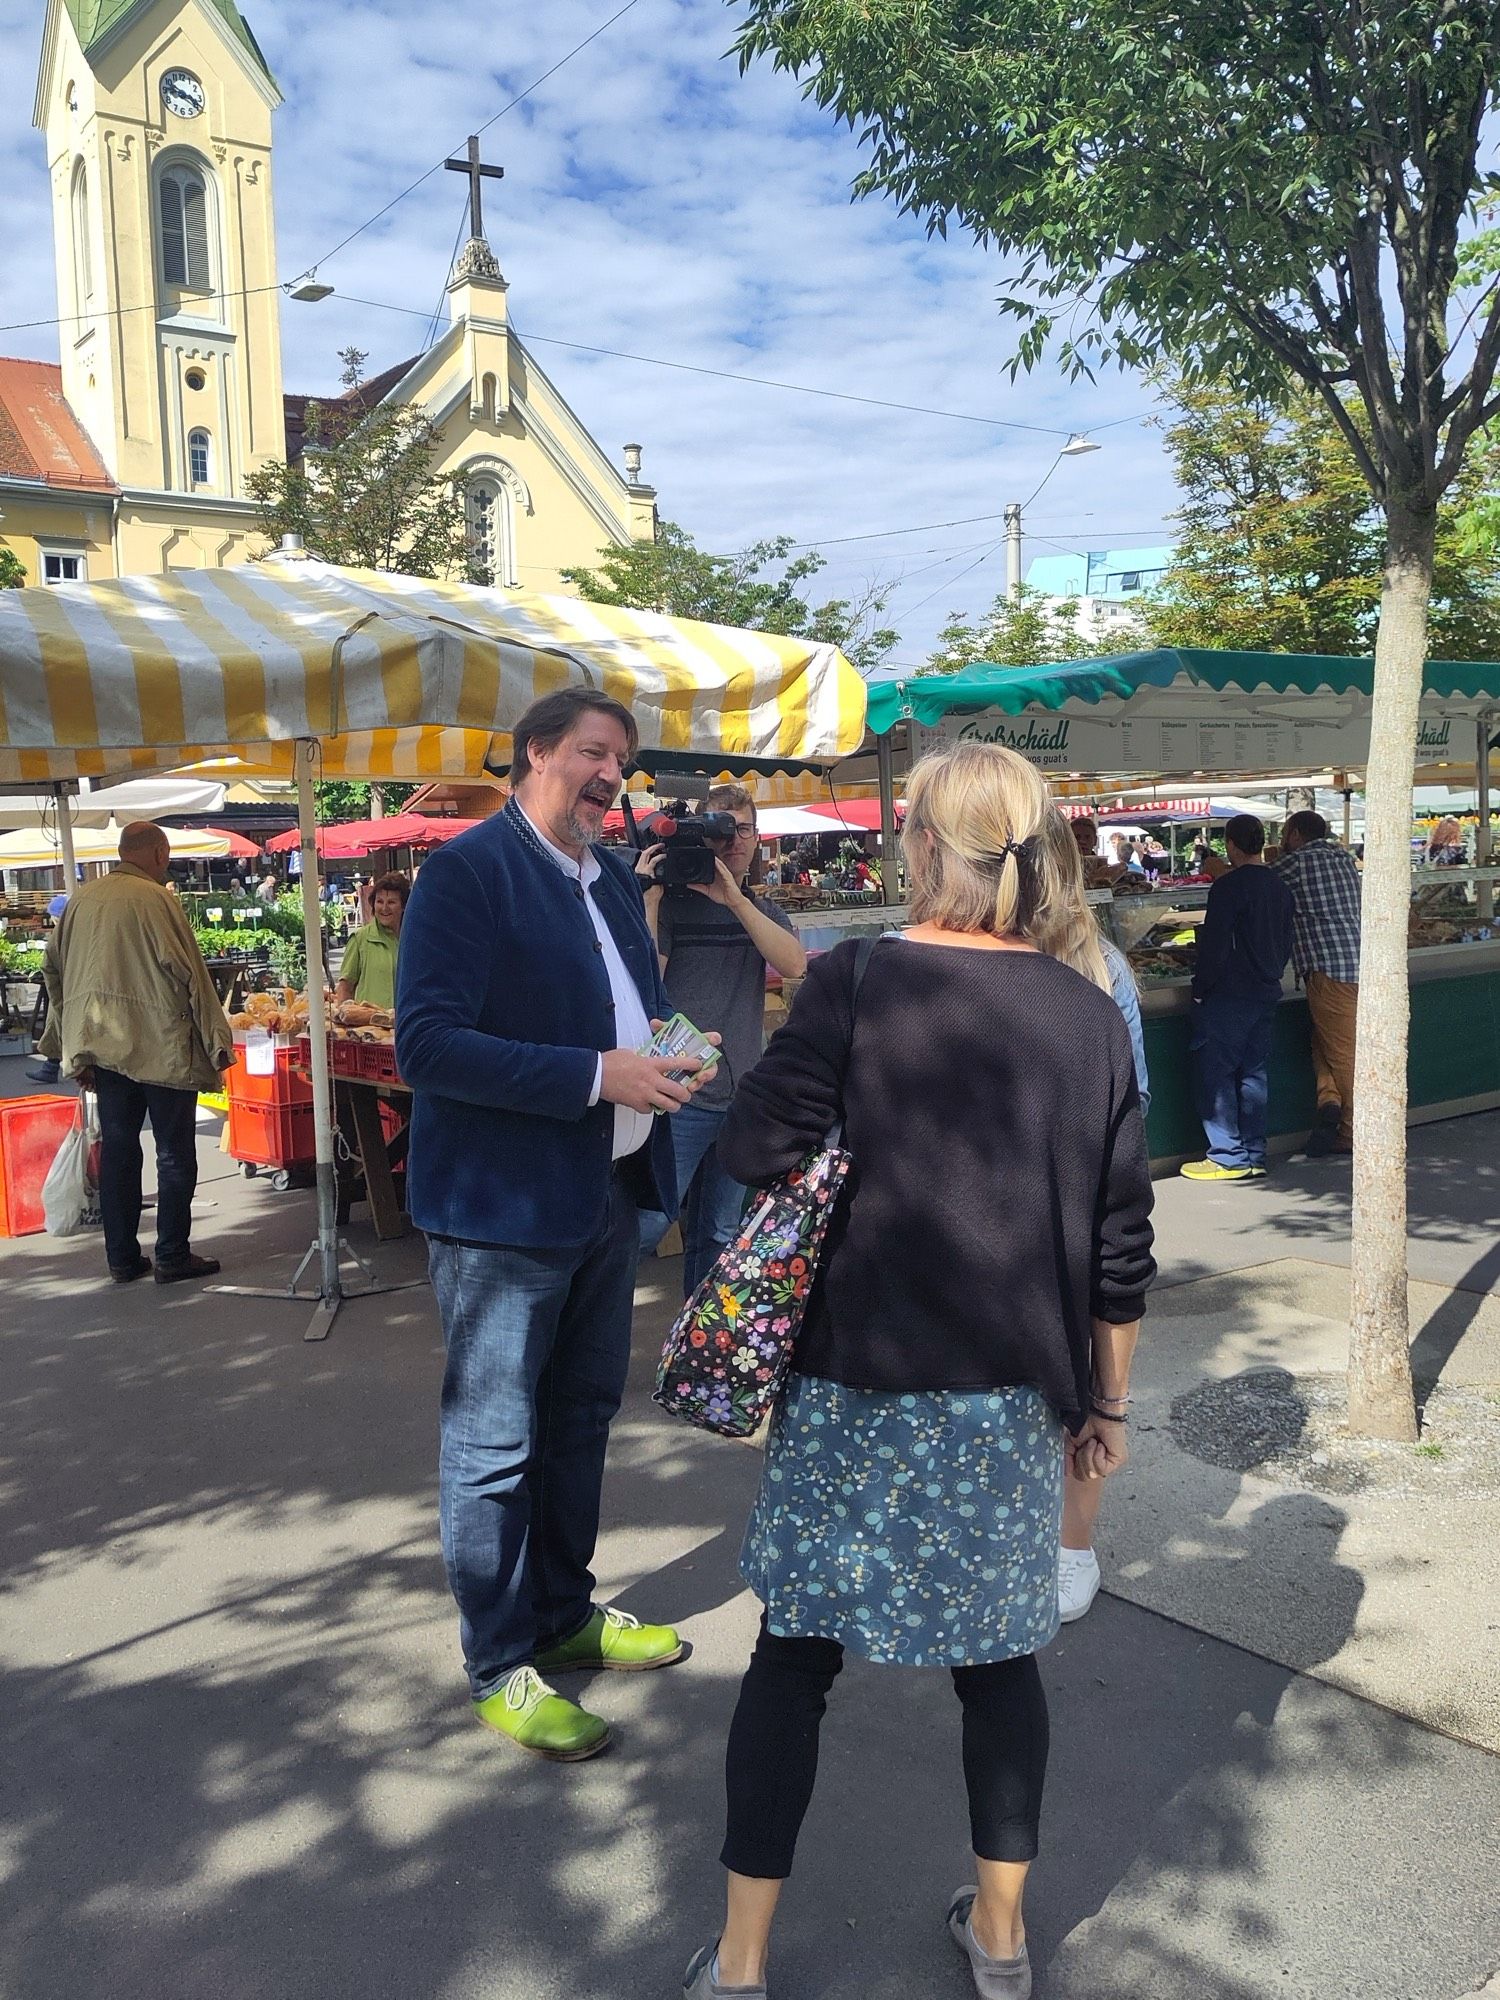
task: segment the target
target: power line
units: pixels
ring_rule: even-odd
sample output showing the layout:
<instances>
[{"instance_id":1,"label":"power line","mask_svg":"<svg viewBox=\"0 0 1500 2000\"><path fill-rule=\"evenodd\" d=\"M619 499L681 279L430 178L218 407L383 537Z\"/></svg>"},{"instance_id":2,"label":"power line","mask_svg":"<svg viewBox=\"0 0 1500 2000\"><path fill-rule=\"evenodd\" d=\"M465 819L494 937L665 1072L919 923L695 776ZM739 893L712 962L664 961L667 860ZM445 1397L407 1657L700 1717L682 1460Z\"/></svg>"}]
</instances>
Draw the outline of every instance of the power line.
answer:
<instances>
[{"instance_id":1,"label":"power line","mask_svg":"<svg viewBox=\"0 0 1500 2000\"><path fill-rule=\"evenodd\" d=\"M908 608L900 615L908 620L952 585L956 584L979 567L1003 545L1003 537L988 546L976 560L952 577L947 579L915 605Z\"/></svg>"},{"instance_id":2,"label":"power line","mask_svg":"<svg viewBox=\"0 0 1500 2000\"><path fill-rule=\"evenodd\" d=\"M569 350L723 380L867 406L1040 435L1068 438L1077 433L1061 427L1041 426L845 392L789 381L615 349L522 331L516 327L517 337L525 344L553 345ZM427 315L396 304L340 293L343 302L425 319ZM1094 428L1110 428L1140 419L1126 417ZM975 520L1002 518L996 514L969 518ZM879 534L909 531L874 531ZM962 525L950 522L938 526Z\"/></svg>"},{"instance_id":3,"label":"power line","mask_svg":"<svg viewBox=\"0 0 1500 2000\"><path fill-rule=\"evenodd\" d=\"M521 103L638 4L638 0L625 0L625 4L564 55L539 77L478 128L477 136L481 135ZM443 168L447 154L386 203L383 207L352 231L318 260L318 264L328 262L361 234L386 215L408 196Z\"/></svg>"},{"instance_id":4,"label":"power line","mask_svg":"<svg viewBox=\"0 0 1500 2000\"><path fill-rule=\"evenodd\" d=\"M534 92L638 4L640 0L625 0L625 4L479 127L477 136L484 133ZM101 318L121 317L129 313L158 310L156 299L134 306L116 306L103 313L77 314L0 324L0 331L29 330L46 326L81 325ZM328 261L444 167L441 159L318 259L318 265ZM268 285L208 295L219 304L234 298L241 299L287 288L285 281L278 281ZM413 316L428 317L408 308L386 308L401 311L413 311Z\"/></svg>"}]
</instances>

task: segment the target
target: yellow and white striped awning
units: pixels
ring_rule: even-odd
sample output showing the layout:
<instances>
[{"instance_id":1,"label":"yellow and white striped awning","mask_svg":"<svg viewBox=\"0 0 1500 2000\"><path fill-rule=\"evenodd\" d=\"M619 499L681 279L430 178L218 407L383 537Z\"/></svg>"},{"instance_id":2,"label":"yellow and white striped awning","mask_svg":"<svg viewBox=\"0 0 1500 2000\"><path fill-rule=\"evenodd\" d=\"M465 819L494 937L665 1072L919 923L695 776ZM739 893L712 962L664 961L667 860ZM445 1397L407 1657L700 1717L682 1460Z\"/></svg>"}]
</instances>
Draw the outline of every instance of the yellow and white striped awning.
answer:
<instances>
[{"instance_id":1,"label":"yellow and white striped awning","mask_svg":"<svg viewBox=\"0 0 1500 2000\"><path fill-rule=\"evenodd\" d=\"M636 717L643 748L795 760L834 760L858 747L864 727L865 685L841 653L829 645L546 596L335 568L304 557L280 556L242 567L0 592L0 782L31 782L182 766L233 755L258 772L290 773L297 739L320 742L322 775L433 780L482 774L486 761L508 762L510 731L532 699L566 685L589 684L623 701Z\"/></svg>"}]
</instances>

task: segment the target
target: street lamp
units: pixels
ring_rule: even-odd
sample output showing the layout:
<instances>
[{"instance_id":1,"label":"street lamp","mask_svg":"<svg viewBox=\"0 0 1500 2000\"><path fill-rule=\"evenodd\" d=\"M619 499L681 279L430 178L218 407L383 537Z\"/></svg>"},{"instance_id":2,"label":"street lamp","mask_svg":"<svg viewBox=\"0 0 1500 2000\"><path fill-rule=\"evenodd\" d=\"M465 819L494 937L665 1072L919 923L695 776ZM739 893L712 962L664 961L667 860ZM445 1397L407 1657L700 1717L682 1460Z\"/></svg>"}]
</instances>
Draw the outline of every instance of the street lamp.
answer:
<instances>
[{"instance_id":1,"label":"street lamp","mask_svg":"<svg viewBox=\"0 0 1500 2000\"><path fill-rule=\"evenodd\" d=\"M1006 556L1006 594L1013 602L1019 598L1022 584L1021 560L1023 503L1010 503L1004 510ZM1046 476L1024 505L1034 501L1064 458L1076 458L1100 450L1102 446L1080 433L1071 433Z\"/></svg>"},{"instance_id":2,"label":"street lamp","mask_svg":"<svg viewBox=\"0 0 1500 2000\"><path fill-rule=\"evenodd\" d=\"M292 300L300 302L319 302L332 294L335 289L332 285L318 281L315 270L306 275L300 282L288 288L289 295Z\"/></svg>"}]
</instances>

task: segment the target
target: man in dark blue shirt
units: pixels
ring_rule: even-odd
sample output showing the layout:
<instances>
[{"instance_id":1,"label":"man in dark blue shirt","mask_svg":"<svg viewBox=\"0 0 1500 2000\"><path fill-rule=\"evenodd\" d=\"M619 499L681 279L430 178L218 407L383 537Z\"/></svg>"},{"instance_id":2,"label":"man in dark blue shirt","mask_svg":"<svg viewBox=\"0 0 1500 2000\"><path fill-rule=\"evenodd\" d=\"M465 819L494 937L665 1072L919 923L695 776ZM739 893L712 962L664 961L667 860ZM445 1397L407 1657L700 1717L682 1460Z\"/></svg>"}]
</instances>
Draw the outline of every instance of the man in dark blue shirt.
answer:
<instances>
[{"instance_id":1,"label":"man in dark blue shirt","mask_svg":"<svg viewBox=\"0 0 1500 2000\"><path fill-rule=\"evenodd\" d=\"M1292 944L1295 901L1284 883L1263 865L1264 829L1259 818L1246 814L1229 821L1225 835L1230 870L1212 885L1199 935L1193 986L1192 1049L1198 1107L1208 1144L1207 1158L1185 1163L1182 1174L1194 1180L1243 1181L1263 1177L1266 1171L1267 1069L1273 1024Z\"/></svg>"}]
</instances>

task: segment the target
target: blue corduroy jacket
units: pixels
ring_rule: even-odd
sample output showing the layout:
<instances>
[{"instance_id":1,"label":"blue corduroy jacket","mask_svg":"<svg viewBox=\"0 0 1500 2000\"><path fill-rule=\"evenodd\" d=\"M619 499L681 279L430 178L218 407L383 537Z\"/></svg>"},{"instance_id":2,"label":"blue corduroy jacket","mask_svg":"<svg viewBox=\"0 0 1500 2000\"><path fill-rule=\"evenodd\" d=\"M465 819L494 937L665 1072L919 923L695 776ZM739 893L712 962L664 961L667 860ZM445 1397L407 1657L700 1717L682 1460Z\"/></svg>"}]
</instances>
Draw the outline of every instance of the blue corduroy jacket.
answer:
<instances>
[{"instance_id":1,"label":"blue corduroy jacket","mask_svg":"<svg viewBox=\"0 0 1500 2000\"><path fill-rule=\"evenodd\" d=\"M402 926L398 976L396 1047L401 1074L413 1091L408 1170L408 1210L420 1230L473 1242L540 1248L577 1248L603 1226L612 1166L614 1106L589 1103L599 1053L616 1047L612 996L601 949L579 885L529 843L503 812L435 851L418 873ZM602 871L591 891L652 1018L669 1014L637 878L621 858L599 848ZM656 1117L650 1141L624 1165L630 1191L641 1206L676 1214L675 1173L668 1119Z\"/></svg>"}]
</instances>

